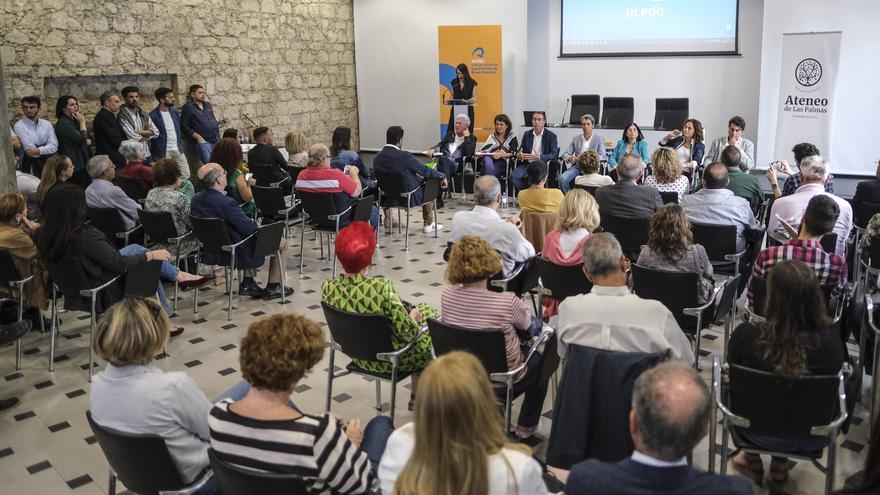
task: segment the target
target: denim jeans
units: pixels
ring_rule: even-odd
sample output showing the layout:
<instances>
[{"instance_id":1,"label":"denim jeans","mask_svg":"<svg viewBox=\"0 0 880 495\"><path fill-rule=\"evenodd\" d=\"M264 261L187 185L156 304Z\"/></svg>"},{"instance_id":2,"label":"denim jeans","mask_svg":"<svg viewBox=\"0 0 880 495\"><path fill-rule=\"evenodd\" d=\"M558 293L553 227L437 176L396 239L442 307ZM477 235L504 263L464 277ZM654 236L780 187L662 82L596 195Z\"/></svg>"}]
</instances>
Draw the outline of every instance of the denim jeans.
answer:
<instances>
[{"instance_id":1,"label":"denim jeans","mask_svg":"<svg viewBox=\"0 0 880 495\"><path fill-rule=\"evenodd\" d=\"M395 429L389 417L380 415L375 417L368 422L364 430L364 436L359 449L367 454L371 462L374 475L376 474L378 467L386 446L388 439Z\"/></svg>"},{"instance_id":2,"label":"denim jeans","mask_svg":"<svg viewBox=\"0 0 880 495\"><path fill-rule=\"evenodd\" d=\"M560 175L559 182L559 189L565 194L571 189L573 180L579 175L580 171L576 166L572 166L567 170Z\"/></svg>"},{"instance_id":3,"label":"denim jeans","mask_svg":"<svg viewBox=\"0 0 880 495\"><path fill-rule=\"evenodd\" d=\"M160 274L165 280L174 281L178 275L180 271L177 267L167 262L162 262ZM135 254L140 254L148 252L149 250L141 245L131 244L120 249L119 253L125 256ZM157 292L162 305L168 315L172 315L172 310L166 297L161 281L160 281L157 288Z\"/></svg>"},{"instance_id":4,"label":"denim jeans","mask_svg":"<svg viewBox=\"0 0 880 495\"><path fill-rule=\"evenodd\" d=\"M211 143L207 141L203 143L196 143L195 146L200 158L204 164L210 163L210 157L214 147L216 143Z\"/></svg>"},{"instance_id":5,"label":"denim jeans","mask_svg":"<svg viewBox=\"0 0 880 495\"><path fill-rule=\"evenodd\" d=\"M514 169L511 174L510 179L516 190L520 190L527 189L528 185L525 180L527 173L527 167L526 162L521 161Z\"/></svg>"},{"instance_id":6,"label":"denim jeans","mask_svg":"<svg viewBox=\"0 0 880 495\"><path fill-rule=\"evenodd\" d=\"M539 421L548 386L547 382L540 383L540 378L542 367L542 357L540 353L536 352L526 364L526 374L519 381L514 383L511 396L513 400L523 393L525 394L517 421L518 425L525 428L535 427ZM506 396L506 387L494 388L496 396L503 401Z\"/></svg>"}]
</instances>

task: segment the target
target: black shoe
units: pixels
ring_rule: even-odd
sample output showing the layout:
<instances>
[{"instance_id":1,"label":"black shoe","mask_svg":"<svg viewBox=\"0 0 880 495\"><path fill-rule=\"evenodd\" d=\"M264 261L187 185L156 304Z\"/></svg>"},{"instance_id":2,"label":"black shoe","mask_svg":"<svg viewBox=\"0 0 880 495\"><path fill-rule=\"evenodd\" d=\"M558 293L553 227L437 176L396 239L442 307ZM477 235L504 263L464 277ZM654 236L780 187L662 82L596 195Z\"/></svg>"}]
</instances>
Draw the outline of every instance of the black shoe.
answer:
<instances>
[{"instance_id":1,"label":"black shoe","mask_svg":"<svg viewBox=\"0 0 880 495\"><path fill-rule=\"evenodd\" d=\"M32 324L30 320L22 320L6 325L0 326L0 346L19 339L32 328Z\"/></svg>"},{"instance_id":2,"label":"black shoe","mask_svg":"<svg viewBox=\"0 0 880 495\"><path fill-rule=\"evenodd\" d=\"M278 285L268 284L265 290L265 294L263 296L263 300L269 300L279 298L281 297L281 286L279 283ZM294 292L294 289L291 287L285 287L284 293L285 297L291 296Z\"/></svg>"},{"instance_id":3,"label":"black shoe","mask_svg":"<svg viewBox=\"0 0 880 495\"><path fill-rule=\"evenodd\" d=\"M4 411L11 408L15 407L19 404L19 400L14 397L6 399L0 399L0 411Z\"/></svg>"},{"instance_id":4,"label":"black shoe","mask_svg":"<svg viewBox=\"0 0 880 495\"><path fill-rule=\"evenodd\" d=\"M254 298L261 298L265 293L265 289L261 287L255 282L251 281L240 284L239 289L239 296L248 296Z\"/></svg>"}]
</instances>

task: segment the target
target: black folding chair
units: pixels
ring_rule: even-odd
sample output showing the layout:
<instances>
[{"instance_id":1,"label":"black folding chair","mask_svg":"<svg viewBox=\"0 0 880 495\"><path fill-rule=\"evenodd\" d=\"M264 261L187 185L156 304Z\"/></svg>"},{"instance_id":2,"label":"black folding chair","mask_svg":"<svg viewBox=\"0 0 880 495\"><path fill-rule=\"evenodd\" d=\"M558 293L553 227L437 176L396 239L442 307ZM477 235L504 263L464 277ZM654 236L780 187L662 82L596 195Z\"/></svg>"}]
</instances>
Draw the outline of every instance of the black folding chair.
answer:
<instances>
[{"instance_id":1,"label":"black folding chair","mask_svg":"<svg viewBox=\"0 0 880 495\"><path fill-rule=\"evenodd\" d=\"M141 229L142 225L135 225L132 229L127 229L122 218L122 215L117 208L106 208L88 207L87 211L88 219L92 225L106 235L110 239L117 240L116 245L122 247L129 245L131 236ZM119 241L123 242L120 245Z\"/></svg>"},{"instance_id":2,"label":"black folding chair","mask_svg":"<svg viewBox=\"0 0 880 495\"><path fill-rule=\"evenodd\" d=\"M694 244L699 244L703 246L709 259L716 271L723 274L736 275L741 258L747 254L748 250L737 251L736 245L737 241L737 227L733 225L725 225L703 224L691 221L691 227Z\"/></svg>"},{"instance_id":3,"label":"black folding chair","mask_svg":"<svg viewBox=\"0 0 880 495\"><path fill-rule=\"evenodd\" d=\"M276 175L275 171L279 169L273 165L265 164L259 164L251 163L249 167L257 186L264 187L277 187L290 181L289 175L286 177L280 178Z\"/></svg>"},{"instance_id":4,"label":"black folding chair","mask_svg":"<svg viewBox=\"0 0 880 495\"><path fill-rule=\"evenodd\" d=\"M174 255L174 260L175 266L180 266L180 261L181 257L190 254L190 251L181 251L182 243L187 240L195 238L191 230L181 235L178 233L171 213L166 211L157 211L153 212L144 210L139 210L139 216L146 240L160 245L170 247ZM178 299L179 283L175 279L174 285L173 308L176 312Z\"/></svg>"},{"instance_id":5,"label":"black folding chair","mask_svg":"<svg viewBox=\"0 0 880 495\"><path fill-rule=\"evenodd\" d=\"M590 292L593 284L587 279L584 273L582 264L567 266L558 265L542 257L537 257L536 262L540 279L541 291L542 295L546 295L555 299L561 303L565 298L580 294L585 294Z\"/></svg>"},{"instance_id":6,"label":"black folding chair","mask_svg":"<svg viewBox=\"0 0 880 495\"><path fill-rule=\"evenodd\" d=\"M395 351L391 338L393 324L387 316L376 314L362 314L345 311L321 302L331 336L326 403L326 411L330 410L333 379L353 373L374 378L376 385L376 409L381 411L381 380L389 381L391 385L390 419L394 421L396 406L397 384L412 373L399 370L399 361L401 356L409 352L421 336L429 330L425 327L421 329L411 341ZM340 351L352 359L368 361L382 361L391 363L392 369L391 373L377 373L359 367L353 362L348 364L345 371L336 373L334 369L335 351Z\"/></svg>"},{"instance_id":7,"label":"black folding chair","mask_svg":"<svg viewBox=\"0 0 880 495\"><path fill-rule=\"evenodd\" d=\"M284 221L278 221L273 223L260 226L258 230L254 245L253 255L256 257L264 257L275 258L279 268L281 292L281 303L286 305L285 268L282 262L282 256L280 248L283 238L286 225Z\"/></svg>"},{"instance_id":8,"label":"black folding chair","mask_svg":"<svg viewBox=\"0 0 880 495\"><path fill-rule=\"evenodd\" d=\"M307 226L319 235L321 254L323 260L323 234L327 234L328 257L332 249L332 240L339 232L343 218L352 213L351 221L369 221L372 205L372 197L362 198L338 213L333 194L297 191L297 195L301 199L304 215L300 224L301 228L300 251L300 274L302 274L304 259L305 231ZM332 277L336 276L336 260L334 252L333 260ZM368 205L366 219L363 218L364 210L362 204Z\"/></svg>"},{"instance_id":9,"label":"black folding chair","mask_svg":"<svg viewBox=\"0 0 880 495\"><path fill-rule=\"evenodd\" d=\"M877 371L880 364L880 328L875 321L875 310L873 300L870 294L865 294L865 310L867 314L867 325L864 325L860 333L859 346L859 361L856 370L857 375L862 377L862 370L866 368L866 363L868 359L872 359L872 391L869 408L870 412L868 418L876 418L877 409L880 402L880 372ZM872 335L874 343L873 348L873 358L868 352L868 346L867 335L868 331ZM868 436L877 432L872 432L873 425L873 421L869 420L869 427Z\"/></svg>"},{"instance_id":10,"label":"black folding chair","mask_svg":"<svg viewBox=\"0 0 880 495\"><path fill-rule=\"evenodd\" d=\"M593 186L585 185L573 184L571 188L584 190L592 196L594 196L596 191L600 186Z\"/></svg>"},{"instance_id":11,"label":"black folding chair","mask_svg":"<svg viewBox=\"0 0 880 495\"><path fill-rule=\"evenodd\" d=\"M412 190L407 190L405 178L402 174L389 174L377 173L376 176L379 188L380 206L384 208L395 208L398 213L398 235L400 231L400 209L406 210L405 239L405 249L408 249L410 216L410 209L428 204L433 204L434 226L434 237L438 238L436 201L440 192L440 180L435 178L426 179L423 184ZM412 195L423 187L422 203L412 205ZM400 206L397 201L386 206L382 201L383 196L390 199L405 200L406 206Z\"/></svg>"},{"instance_id":12,"label":"black folding chair","mask_svg":"<svg viewBox=\"0 0 880 495\"><path fill-rule=\"evenodd\" d=\"M0 285L9 287L17 301L18 310L17 315L17 321L21 321L24 317L25 298L24 293L24 288L27 283L37 283L35 278L44 276L42 270L27 277L22 277L15 266L10 254L4 249L0 249ZM22 349L21 338L16 340L16 370L21 370ZM40 318L41 332L45 330L42 312L40 312Z\"/></svg>"},{"instance_id":13,"label":"black folding chair","mask_svg":"<svg viewBox=\"0 0 880 495\"><path fill-rule=\"evenodd\" d=\"M539 285L539 275L537 265L535 261L537 256L534 256L517 265L511 275L504 277L502 273L497 274L488 281L488 290L495 292L514 292L518 297L522 297L528 292L531 296L536 315L539 313L534 291Z\"/></svg>"},{"instance_id":14,"label":"black folding chair","mask_svg":"<svg viewBox=\"0 0 880 495\"><path fill-rule=\"evenodd\" d=\"M624 255L631 260L636 260L643 245L647 244L650 218L637 218L617 217L610 215L603 215L601 218L601 225L606 232L612 233L621 245Z\"/></svg>"},{"instance_id":15,"label":"black folding chair","mask_svg":"<svg viewBox=\"0 0 880 495\"><path fill-rule=\"evenodd\" d=\"M87 410L86 415L90 426L109 464L109 476L108 493L112 495L116 494L116 479L120 479L130 492L142 494L168 494L189 495L201 489L213 475L209 470L190 484L185 483L175 465L165 441L160 435L129 433L99 425L93 418L91 412Z\"/></svg>"},{"instance_id":16,"label":"black folding chair","mask_svg":"<svg viewBox=\"0 0 880 495\"><path fill-rule=\"evenodd\" d=\"M525 368L529 360L537 350L554 332L552 328L545 326L543 330L533 342L528 352L523 358L523 364L512 370L508 369L505 337L502 330L486 329L470 329L447 324L433 319L428 319L428 326L435 355L439 356L454 351L465 351L474 354L482 363L489 374L490 380L499 383L503 383L506 387L505 410L505 431L509 431L511 422L511 413L512 391L515 377Z\"/></svg>"},{"instance_id":17,"label":"black folding chair","mask_svg":"<svg viewBox=\"0 0 880 495\"><path fill-rule=\"evenodd\" d=\"M123 190L128 197L140 203L143 203L147 195L136 180L119 175L114 178L114 183Z\"/></svg>"},{"instance_id":18,"label":"black folding chair","mask_svg":"<svg viewBox=\"0 0 880 495\"><path fill-rule=\"evenodd\" d=\"M729 396L721 395L721 359L716 355L713 365L713 392L715 403L723 415L720 469L722 475L726 475L729 435L736 447L749 453L766 454L781 457L791 457L810 461L826 474L825 493L830 495L834 483L837 447L836 442L839 431L847 417L844 387L844 374L842 370L834 375L808 375L793 379L733 364L729 364ZM825 448L808 452L777 451L766 449L748 441L740 432L782 438L826 437L829 441L826 468L818 464ZM716 446L710 443L710 457L714 458Z\"/></svg>"},{"instance_id":19,"label":"black folding chair","mask_svg":"<svg viewBox=\"0 0 880 495\"><path fill-rule=\"evenodd\" d=\"M679 197L677 192L673 191L658 191L661 197L664 204L679 204Z\"/></svg>"},{"instance_id":20,"label":"black folding chair","mask_svg":"<svg viewBox=\"0 0 880 495\"><path fill-rule=\"evenodd\" d=\"M290 474L270 473L236 465L223 459L223 455L209 447L208 454L214 478L217 482L223 495L249 495L253 494L272 495L309 495L311 484L299 476Z\"/></svg>"},{"instance_id":21,"label":"black folding chair","mask_svg":"<svg viewBox=\"0 0 880 495\"><path fill-rule=\"evenodd\" d=\"M289 237L289 227L291 224L291 217L295 215L296 205L293 201L289 207L285 199L285 195L283 190L279 187L274 187L254 186L251 189L257 210L261 217L263 222L268 221L276 221L283 218L285 228L284 231L285 237Z\"/></svg>"},{"instance_id":22,"label":"black folding chair","mask_svg":"<svg viewBox=\"0 0 880 495\"><path fill-rule=\"evenodd\" d=\"M226 228L224 220L220 218L202 218L190 215L190 219L196 238L200 243L204 251L210 251L216 253L230 253L229 263L226 267L225 283L228 297L227 306L227 321L231 320L232 299L234 287L234 279L238 271L236 267L236 248L247 242L253 237L257 235L257 231L242 238L237 242L233 243ZM193 314L197 313L199 288L197 287L194 292L193 303ZM197 255L196 271L198 273L199 259Z\"/></svg>"}]
</instances>

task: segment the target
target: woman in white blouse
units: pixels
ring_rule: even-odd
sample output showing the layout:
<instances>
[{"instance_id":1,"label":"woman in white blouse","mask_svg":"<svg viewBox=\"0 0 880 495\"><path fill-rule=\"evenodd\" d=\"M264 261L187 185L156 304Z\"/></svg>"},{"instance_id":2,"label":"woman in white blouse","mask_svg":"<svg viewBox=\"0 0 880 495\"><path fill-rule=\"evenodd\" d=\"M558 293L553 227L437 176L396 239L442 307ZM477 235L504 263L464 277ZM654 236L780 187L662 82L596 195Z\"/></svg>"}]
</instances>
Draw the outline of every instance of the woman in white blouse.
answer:
<instances>
[{"instance_id":1,"label":"woman in white blouse","mask_svg":"<svg viewBox=\"0 0 880 495\"><path fill-rule=\"evenodd\" d=\"M439 495L451 493L485 494L489 495L548 494L540 468L526 445L509 443L502 427L502 422L485 368L474 355L463 352L451 352L433 361L422 374L415 404L414 421L399 428L390 436L379 467L379 477L382 493L386 495Z\"/></svg>"},{"instance_id":2,"label":"woman in white blouse","mask_svg":"<svg viewBox=\"0 0 880 495\"><path fill-rule=\"evenodd\" d=\"M653 174L649 176L645 179L644 185L653 187L662 192L677 192L679 201L689 190L690 182L687 177L682 175L682 165L676 153L672 148L664 147L660 147L653 152L652 157L652 162Z\"/></svg>"}]
</instances>

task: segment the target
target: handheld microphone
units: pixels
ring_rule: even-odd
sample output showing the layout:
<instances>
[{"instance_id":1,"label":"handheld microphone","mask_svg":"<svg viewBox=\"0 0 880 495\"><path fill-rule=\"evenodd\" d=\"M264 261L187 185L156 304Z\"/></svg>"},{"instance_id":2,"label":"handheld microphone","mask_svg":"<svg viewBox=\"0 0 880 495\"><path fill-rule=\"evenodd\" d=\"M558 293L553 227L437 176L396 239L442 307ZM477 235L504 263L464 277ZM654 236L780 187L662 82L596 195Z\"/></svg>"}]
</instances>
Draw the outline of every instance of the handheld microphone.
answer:
<instances>
[{"instance_id":1,"label":"handheld microphone","mask_svg":"<svg viewBox=\"0 0 880 495\"><path fill-rule=\"evenodd\" d=\"M559 123L560 127L564 126L565 115L568 110L569 105L570 101L570 98L566 98L566 103L565 108L562 114L561 122Z\"/></svg>"}]
</instances>

